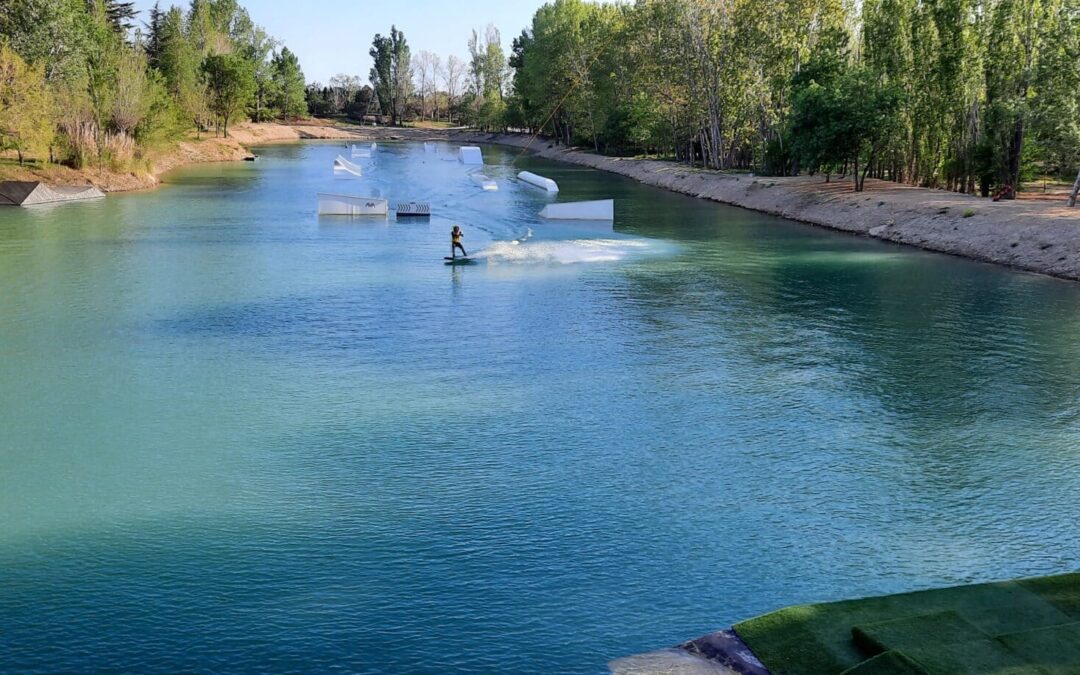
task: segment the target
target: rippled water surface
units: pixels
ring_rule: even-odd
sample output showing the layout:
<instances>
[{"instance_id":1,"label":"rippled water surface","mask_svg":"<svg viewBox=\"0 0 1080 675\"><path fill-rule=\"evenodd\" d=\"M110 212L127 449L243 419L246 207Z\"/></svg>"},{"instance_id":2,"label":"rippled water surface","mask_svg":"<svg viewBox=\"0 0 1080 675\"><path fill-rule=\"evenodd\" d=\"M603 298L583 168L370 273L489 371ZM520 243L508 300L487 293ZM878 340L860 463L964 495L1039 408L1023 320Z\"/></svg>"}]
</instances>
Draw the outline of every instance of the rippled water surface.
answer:
<instances>
[{"instance_id":1,"label":"rippled water surface","mask_svg":"<svg viewBox=\"0 0 1080 675\"><path fill-rule=\"evenodd\" d=\"M850 237L647 188L611 175L484 150L500 192L483 193L459 164L414 145L382 145L359 179L332 176L333 145L266 147L258 164L205 166L174 174L163 190L47 209L0 212L0 669L255 670L598 672L611 657L662 647L790 603L1076 569L1080 560L1080 288L1072 284ZM509 180L523 167L551 176L564 188L559 200L616 197L616 227L556 226L536 219L546 195ZM318 219L314 193L321 190L431 201L432 221ZM461 223L478 265L445 267L451 221Z\"/></svg>"}]
</instances>

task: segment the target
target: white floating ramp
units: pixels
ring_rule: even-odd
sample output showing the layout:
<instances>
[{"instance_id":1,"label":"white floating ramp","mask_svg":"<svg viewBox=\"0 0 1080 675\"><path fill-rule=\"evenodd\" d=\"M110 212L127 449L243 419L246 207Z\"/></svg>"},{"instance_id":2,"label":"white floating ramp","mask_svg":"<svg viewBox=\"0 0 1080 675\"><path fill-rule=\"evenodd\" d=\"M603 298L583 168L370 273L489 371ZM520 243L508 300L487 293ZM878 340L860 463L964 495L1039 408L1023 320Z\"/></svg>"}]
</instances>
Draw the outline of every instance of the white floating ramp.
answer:
<instances>
[{"instance_id":1,"label":"white floating ramp","mask_svg":"<svg viewBox=\"0 0 1080 675\"><path fill-rule=\"evenodd\" d=\"M555 181L527 171L523 171L518 174L518 179L529 184L553 193L560 191Z\"/></svg>"},{"instance_id":2,"label":"white floating ramp","mask_svg":"<svg viewBox=\"0 0 1080 675\"><path fill-rule=\"evenodd\" d=\"M362 168L339 155L334 161L333 169L335 173L346 172L359 177L363 175Z\"/></svg>"},{"instance_id":3,"label":"white floating ramp","mask_svg":"<svg viewBox=\"0 0 1080 675\"><path fill-rule=\"evenodd\" d=\"M425 202L399 202L396 207L396 214L398 218L407 217L421 218L426 217L430 217L431 213L430 204Z\"/></svg>"},{"instance_id":4,"label":"white floating ramp","mask_svg":"<svg viewBox=\"0 0 1080 675\"><path fill-rule=\"evenodd\" d=\"M485 174L477 173L473 173L470 178L485 191L498 191L498 185L496 181Z\"/></svg>"},{"instance_id":5,"label":"white floating ramp","mask_svg":"<svg viewBox=\"0 0 1080 675\"><path fill-rule=\"evenodd\" d=\"M479 147L471 146L464 146L459 149L458 159L462 164L471 165L483 165L484 163L482 154Z\"/></svg>"},{"instance_id":6,"label":"white floating ramp","mask_svg":"<svg viewBox=\"0 0 1080 675\"><path fill-rule=\"evenodd\" d=\"M436 142L430 141L426 141L424 144L424 148L426 153L436 153L438 147Z\"/></svg>"},{"instance_id":7,"label":"white floating ramp","mask_svg":"<svg viewBox=\"0 0 1080 675\"><path fill-rule=\"evenodd\" d=\"M371 150L366 148L362 148L358 146L354 145L351 148L351 156L355 158L370 158L372 154Z\"/></svg>"},{"instance_id":8,"label":"white floating ramp","mask_svg":"<svg viewBox=\"0 0 1080 675\"><path fill-rule=\"evenodd\" d=\"M378 198L325 193L318 193L318 215L342 215L351 216L386 215L389 209L387 200Z\"/></svg>"},{"instance_id":9,"label":"white floating ramp","mask_svg":"<svg viewBox=\"0 0 1080 675\"><path fill-rule=\"evenodd\" d=\"M571 220L614 220L614 199L585 201L549 204L539 212L540 217L548 219Z\"/></svg>"},{"instance_id":10,"label":"white floating ramp","mask_svg":"<svg viewBox=\"0 0 1080 675\"><path fill-rule=\"evenodd\" d=\"M101 190L92 186L50 187L44 183L37 181L1 181L0 186L0 205L25 206L101 198L105 196Z\"/></svg>"}]
</instances>

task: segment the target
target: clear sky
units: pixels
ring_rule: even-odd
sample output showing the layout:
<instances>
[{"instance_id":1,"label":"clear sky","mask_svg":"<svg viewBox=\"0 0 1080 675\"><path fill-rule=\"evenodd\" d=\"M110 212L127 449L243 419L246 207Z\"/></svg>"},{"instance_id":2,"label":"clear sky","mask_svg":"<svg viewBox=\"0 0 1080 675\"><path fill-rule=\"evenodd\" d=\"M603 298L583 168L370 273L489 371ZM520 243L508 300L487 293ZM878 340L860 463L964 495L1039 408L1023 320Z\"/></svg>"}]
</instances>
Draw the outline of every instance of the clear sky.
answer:
<instances>
[{"instance_id":1,"label":"clear sky","mask_svg":"<svg viewBox=\"0 0 1080 675\"><path fill-rule=\"evenodd\" d=\"M372 64L368 53L374 33L388 34L392 23L402 30L413 53L423 50L434 52L444 59L451 53L465 59L470 30L476 28L481 34L488 23L493 23L501 31L504 47L508 54L512 39L531 23L531 17L544 0L239 0L254 20L298 55L307 80L325 82L334 74L342 72L360 76L365 82ZM154 0L136 0L136 7L142 11L140 22L147 21L146 10L154 5ZM189 0L161 0L162 9L174 3L186 7Z\"/></svg>"}]
</instances>

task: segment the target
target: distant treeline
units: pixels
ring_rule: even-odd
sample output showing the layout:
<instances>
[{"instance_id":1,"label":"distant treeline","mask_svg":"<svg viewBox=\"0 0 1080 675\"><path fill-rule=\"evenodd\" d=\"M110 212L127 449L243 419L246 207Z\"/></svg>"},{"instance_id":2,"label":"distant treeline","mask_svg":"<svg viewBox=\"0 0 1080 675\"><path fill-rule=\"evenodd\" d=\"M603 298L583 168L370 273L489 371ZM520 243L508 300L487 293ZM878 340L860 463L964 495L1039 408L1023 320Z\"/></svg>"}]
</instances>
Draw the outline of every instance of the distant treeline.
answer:
<instances>
[{"instance_id":1,"label":"distant treeline","mask_svg":"<svg viewBox=\"0 0 1080 675\"><path fill-rule=\"evenodd\" d=\"M413 56L404 34L392 25L389 36L375 35L370 52L373 62L367 84L358 76L337 74L327 84L311 83L306 90L310 114L318 116L345 115L357 120L369 119L396 125L405 120L435 120L498 129L505 128L505 99L510 83L510 70L498 30L490 24L482 36L475 30L467 42L470 56L468 63L453 54L444 60L437 54L422 50Z\"/></svg>"},{"instance_id":2,"label":"distant treeline","mask_svg":"<svg viewBox=\"0 0 1080 675\"><path fill-rule=\"evenodd\" d=\"M147 146L215 128L227 135L228 124L241 117L263 120L305 116L304 79L296 56L253 22L247 11L234 0L191 0L189 8L154 6L146 23L137 22L133 3L114 0L4 0L0 5L0 148L16 150L21 161L26 155L83 166L89 163L125 166L138 159Z\"/></svg>"}]
</instances>

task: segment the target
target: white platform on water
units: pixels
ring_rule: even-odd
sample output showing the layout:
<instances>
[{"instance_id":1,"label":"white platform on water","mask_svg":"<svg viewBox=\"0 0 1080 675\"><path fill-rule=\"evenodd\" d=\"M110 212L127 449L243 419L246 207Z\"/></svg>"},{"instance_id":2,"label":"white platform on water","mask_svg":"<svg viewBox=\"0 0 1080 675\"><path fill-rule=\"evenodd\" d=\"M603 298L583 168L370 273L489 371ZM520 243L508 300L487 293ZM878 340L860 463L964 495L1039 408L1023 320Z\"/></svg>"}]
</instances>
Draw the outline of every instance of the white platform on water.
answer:
<instances>
[{"instance_id":1,"label":"white platform on water","mask_svg":"<svg viewBox=\"0 0 1080 675\"><path fill-rule=\"evenodd\" d=\"M485 191L496 191L499 189L496 181L485 174L477 173L473 173L470 178Z\"/></svg>"},{"instance_id":2,"label":"white platform on water","mask_svg":"<svg viewBox=\"0 0 1080 675\"><path fill-rule=\"evenodd\" d=\"M549 204L542 209L539 214L542 218L565 220L614 220L614 199L571 202Z\"/></svg>"},{"instance_id":3,"label":"white platform on water","mask_svg":"<svg viewBox=\"0 0 1080 675\"><path fill-rule=\"evenodd\" d=\"M531 172L523 171L518 174L518 179L526 183L553 193L559 191L558 186L554 180L540 176Z\"/></svg>"},{"instance_id":4,"label":"white platform on water","mask_svg":"<svg viewBox=\"0 0 1080 675\"><path fill-rule=\"evenodd\" d=\"M356 145L351 145L351 156L355 158L370 158L372 155L372 149L368 148L364 148Z\"/></svg>"},{"instance_id":5,"label":"white platform on water","mask_svg":"<svg viewBox=\"0 0 1080 675\"><path fill-rule=\"evenodd\" d=\"M460 162L467 165L483 165L484 163L483 157L479 147L471 146L464 146L459 149L458 157Z\"/></svg>"},{"instance_id":6,"label":"white platform on water","mask_svg":"<svg viewBox=\"0 0 1080 675\"><path fill-rule=\"evenodd\" d=\"M386 215L389 209L387 200L371 197L325 193L318 193L318 215L342 215L351 216Z\"/></svg>"},{"instance_id":7,"label":"white platform on water","mask_svg":"<svg viewBox=\"0 0 1080 675\"><path fill-rule=\"evenodd\" d=\"M362 168L339 155L334 161L333 169L335 173L346 172L359 177L363 175Z\"/></svg>"},{"instance_id":8,"label":"white platform on water","mask_svg":"<svg viewBox=\"0 0 1080 675\"><path fill-rule=\"evenodd\" d=\"M438 148L437 142L431 141L426 141L424 144L424 148L426 153L436 153Z\"/></svg>"}]
</instances>

